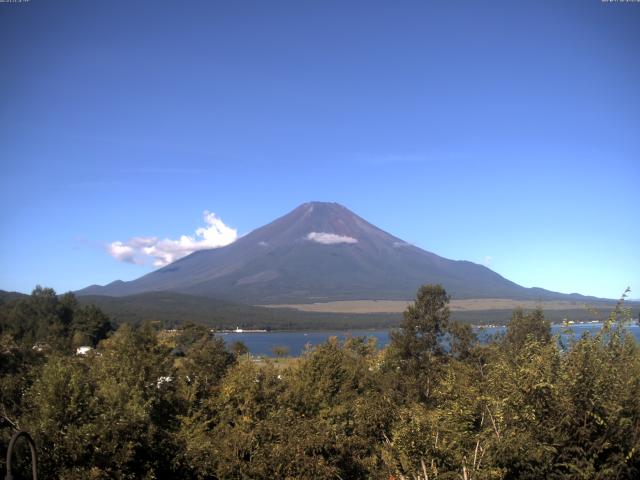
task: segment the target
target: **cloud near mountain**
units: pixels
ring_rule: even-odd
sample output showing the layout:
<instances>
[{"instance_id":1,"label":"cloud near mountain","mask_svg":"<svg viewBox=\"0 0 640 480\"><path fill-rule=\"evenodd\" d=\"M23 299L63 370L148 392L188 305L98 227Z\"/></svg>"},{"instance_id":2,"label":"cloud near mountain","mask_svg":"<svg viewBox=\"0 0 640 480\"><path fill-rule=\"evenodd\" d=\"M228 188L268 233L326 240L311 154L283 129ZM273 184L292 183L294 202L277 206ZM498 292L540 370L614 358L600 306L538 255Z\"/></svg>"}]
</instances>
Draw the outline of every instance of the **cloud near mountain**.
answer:
<instances>
[{"instance_id":1,"label":"cloud near mountain","mask_svg":"<svg viewBox=\"0 0 640 480\"><path fill-rule=\"evenodd\" d=\"M167 265L198 250L211 249L228 245L234 242L238 237L237 230L228 226L218 217L213 213L205 211L203 215L206 226L196 229L194 236L186 235L181 235L179 239L175 240L167 238L161 239L153 236L147 237L143 236L133 237L125 242L115 241L106 246L107 252L118 261L143 265L151 261L153 266L160 267Z\"/></svg>"},{"instance_id":2,"label":"cloud near mountain","mask_svg":"<svg viewBox=\"0 0 640 480\"><path fill-rule=\"evenodd\" d=\"M352 244L358 242L358 240L352 237L330 233L324 232L312 232L307 235L307 239L318 243L330 245L331 244L348 243Z\"/></svg>"}]
</instances>

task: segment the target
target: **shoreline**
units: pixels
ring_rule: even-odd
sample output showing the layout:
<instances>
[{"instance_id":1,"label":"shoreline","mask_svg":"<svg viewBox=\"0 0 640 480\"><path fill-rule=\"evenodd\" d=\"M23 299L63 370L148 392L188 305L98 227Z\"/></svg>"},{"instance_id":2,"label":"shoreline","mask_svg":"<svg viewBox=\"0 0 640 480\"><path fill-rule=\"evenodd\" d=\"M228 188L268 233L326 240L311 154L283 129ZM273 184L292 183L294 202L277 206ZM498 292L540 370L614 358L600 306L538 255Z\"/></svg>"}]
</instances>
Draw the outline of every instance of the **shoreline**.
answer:
<instances>
[{"instance_id":1,"label":"shoreline","mask_svg":"<svg viewBox=\"0 0 640 480\"><path fill-rule=\"evenodd\" d=\"M222 330L210 329L213 334L245 334L266 333L283 334L281 333L302 334L309 334L338 332L347 334L353 332L386 332L400 328L400 324L396 327L380 328L371 327L355 328L308 329L242 329L238 330L226 329ZM551 327L565 327L603 324L605 320L595 320L591 321L550 322ZM508 323L503 324L467 324L475 329L498 328L506 328ZM627 326L638 326L638 319L632 319L631 322L627 322Z\"/></svg>"}]
</instances>

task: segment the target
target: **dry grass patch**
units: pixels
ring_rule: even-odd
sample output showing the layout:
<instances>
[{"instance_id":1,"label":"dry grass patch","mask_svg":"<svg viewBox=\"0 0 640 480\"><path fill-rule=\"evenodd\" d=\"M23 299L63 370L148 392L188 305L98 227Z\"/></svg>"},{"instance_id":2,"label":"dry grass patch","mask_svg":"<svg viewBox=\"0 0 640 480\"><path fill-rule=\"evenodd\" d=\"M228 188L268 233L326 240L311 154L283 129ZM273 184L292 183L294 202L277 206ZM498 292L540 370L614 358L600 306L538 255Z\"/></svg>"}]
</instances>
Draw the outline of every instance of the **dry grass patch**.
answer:
<instances>
[{"instance_id":1,"label":"dry grass patch","mask_svg":"<svg viewBox=\"0 0 640 480\"><path fill-rule=\"evenodd\" d=\"M407 300L355 300L351 301L338 301L321 303L305 304L263 305L261 306L273 308L288 308L308 312L331 313L349 313L353 314L368 313L399 313L404 311L411 301ZM450 304L450 310L455 311L513 310L518 307L526 309L532 309L539 306L546 310L564 310L583 309L588 305L574 301L550 301L542 302L529 300L496 299L474 299L452 300Z\"/></svg>"}]
</instances>

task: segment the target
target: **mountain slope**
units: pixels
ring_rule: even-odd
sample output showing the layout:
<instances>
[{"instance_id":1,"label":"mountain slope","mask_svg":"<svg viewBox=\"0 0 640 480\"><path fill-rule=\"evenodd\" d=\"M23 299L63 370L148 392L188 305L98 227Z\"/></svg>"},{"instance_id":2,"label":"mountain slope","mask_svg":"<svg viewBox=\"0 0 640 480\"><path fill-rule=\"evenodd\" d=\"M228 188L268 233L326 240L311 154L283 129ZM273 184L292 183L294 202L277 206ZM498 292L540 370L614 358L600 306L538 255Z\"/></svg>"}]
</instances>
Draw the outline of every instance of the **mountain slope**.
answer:
<instances>
[{"instance_id":1,"label":"mountain slope","mask_svg":"<svg viewBox=\"0 0 640 480\"><path fill-rule=\"evenodd\" d=\"M519 286L485 267L471 262L449 260L411 245L374 226L339 204L334 203L312 202L302 205L271 223L255 230L226 247L196 252L165 267L130 282L117 281L103 287L92 286L78 292L79 295L99 295L122 296L154 291L167 291L222 298L244 303L259 304L297 303L361 299L412 299L420 284L441 282L455 298L496 298L541 299L582 298L577 295L569 296L537 288L529 289Z\"/></svg>"}]
</instances>

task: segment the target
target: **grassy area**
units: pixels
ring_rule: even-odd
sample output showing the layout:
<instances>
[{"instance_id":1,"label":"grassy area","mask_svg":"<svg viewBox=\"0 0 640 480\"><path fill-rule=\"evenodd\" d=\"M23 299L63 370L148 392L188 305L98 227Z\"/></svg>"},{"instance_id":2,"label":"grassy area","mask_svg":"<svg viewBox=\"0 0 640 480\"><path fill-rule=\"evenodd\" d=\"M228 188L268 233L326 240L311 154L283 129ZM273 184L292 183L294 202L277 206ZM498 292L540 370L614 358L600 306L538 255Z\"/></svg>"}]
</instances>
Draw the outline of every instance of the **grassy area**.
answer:
<instances>
[{"instance_id":1,"label":"grassy area","mask_svg":"<svg viewBox=\"0 0 640 480\"><path fill-rule=\"evenodd\" d=\"M354 300L352 301L340 301L306 304L264 305L264 307L281 309L288 308L306 312L363 314L370 313L402 313L413 300ZM582 310L588 305L577 301L543 301L490 298L482 298L480 299L453 299L450 303L450 311L493 311L506 310L511 311L519 307L526 309L533 309L540 306L546 311L553 310L567 311L572 310ZM599 302L596 308L612 308L616 302Z\"/></svg>"}]
</instances>

